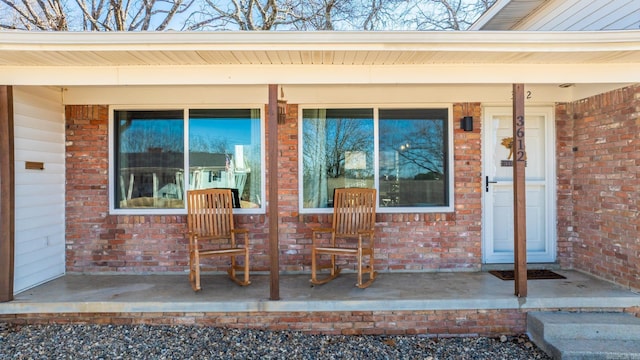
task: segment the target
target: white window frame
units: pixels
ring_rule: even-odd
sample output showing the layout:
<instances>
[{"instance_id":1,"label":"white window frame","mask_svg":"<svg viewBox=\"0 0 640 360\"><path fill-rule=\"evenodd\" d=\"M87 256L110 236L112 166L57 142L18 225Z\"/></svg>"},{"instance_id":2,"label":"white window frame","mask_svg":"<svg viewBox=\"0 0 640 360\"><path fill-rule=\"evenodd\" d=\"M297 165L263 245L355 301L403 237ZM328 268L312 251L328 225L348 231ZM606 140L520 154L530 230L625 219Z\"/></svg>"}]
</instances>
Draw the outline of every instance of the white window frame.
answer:
<instances>
[{"instance_id":1,"label":"white window frame","mask_svg":"<svg viewBox=\"0 0 640 360\"><path fill-rule=\"evenodd\" d=\"M186 196L184 208L179 209L129 208L119 209L115 207L115 176L116 172L114 166L115 147L114 120L114 112L123 110L140 111L183 110L184 128L184 143L185 147L184 156L184 169L185 179L184 184L185 197L189 187L188 175L189 173L189 132L188 128L189 124L189 110L202 109L222 110L227 109L258 109L260 112L260 148L261 170L260 174L261 180L261 188L262 200L259 208L238 208L234 209L234 214L266 214L266 173L266 148L265 115L264 104L253 103L255 104L205 105L192 106L186 105L165 106L157 105L122 105L109 105L108 145L109 149L108 186L109 215L186 215Z\"/></svg>"},{"instance_id":2,"label":"white window frame","mask_svg":"<svg viewBox=\"0 0 640 360\"><path fill-rule=\"evenodd\" d=\"M337 109L368 108L373 110L374 132L374 185L375 189L380 189L379 162L379 110L392 109L437 109L448 109L447 130L448 128L447 149L447 158L448 170L447 174L448 190L448 206L428 207L379 207L379 194L376 198L376 211L379 213L450 213L455 211L454 194L455 186L454 149L454 130L453 105L450 103L404 103L382 104L373 105L371 104L332 104L320 103L318 104L300 104L298 111L298 137L299 141L298 148L298 194L299 212L302 214L328 214L333 213L333 208L304 208L303 194L303 181L302 177L303 171L303 111L306 109Z\"/></svg>"}]
</instances>

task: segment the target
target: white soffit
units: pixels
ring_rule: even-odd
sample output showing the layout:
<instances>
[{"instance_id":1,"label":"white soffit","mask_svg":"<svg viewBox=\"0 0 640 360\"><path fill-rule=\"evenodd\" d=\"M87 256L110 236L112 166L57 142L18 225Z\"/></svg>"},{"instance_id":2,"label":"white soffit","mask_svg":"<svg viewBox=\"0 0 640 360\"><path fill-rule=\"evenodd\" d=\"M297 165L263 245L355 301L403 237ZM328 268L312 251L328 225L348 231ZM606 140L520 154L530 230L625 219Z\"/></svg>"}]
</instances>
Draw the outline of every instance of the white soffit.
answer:
<instances>
[{"instance_id":1,"label":"white soffit","mask_svg":"<svg viewBox=\"0 0 640 360\"><path fill-rule=\"evenodd\" d=\"M368 83L441 82L516 82L536 80L547 82L556 79L562 82L609 82L638 81L633 74L640 74L640 31L574 32L472 32L175 32L142 33L138 32L107 33L19 32L0 32L0 84L64 85L189 84L220 83L224 84L307 83ZM546 74L541 78L536 74Z\"/></svg>"}]
</instances>

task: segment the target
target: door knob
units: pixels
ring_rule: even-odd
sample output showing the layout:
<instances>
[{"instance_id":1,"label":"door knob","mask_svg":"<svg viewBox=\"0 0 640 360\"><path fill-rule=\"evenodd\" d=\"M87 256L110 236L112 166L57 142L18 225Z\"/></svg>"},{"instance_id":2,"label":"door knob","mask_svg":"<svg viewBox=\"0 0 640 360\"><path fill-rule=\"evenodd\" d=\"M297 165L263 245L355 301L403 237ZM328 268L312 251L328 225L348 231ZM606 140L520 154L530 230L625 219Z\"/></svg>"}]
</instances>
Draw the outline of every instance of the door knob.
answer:
<instances>
[{"instance_id":1,"label":"door knob","mask_svg":"<svg viewBox=\"0 0 640 360\"><path fill-rule=\"evenodd\" d=\"M492 183L497 183L497 181L489 181L489 177L487 176L485 176L485 191L488 192L489 192L489 184Z\"/></svg>"}]
</instances>

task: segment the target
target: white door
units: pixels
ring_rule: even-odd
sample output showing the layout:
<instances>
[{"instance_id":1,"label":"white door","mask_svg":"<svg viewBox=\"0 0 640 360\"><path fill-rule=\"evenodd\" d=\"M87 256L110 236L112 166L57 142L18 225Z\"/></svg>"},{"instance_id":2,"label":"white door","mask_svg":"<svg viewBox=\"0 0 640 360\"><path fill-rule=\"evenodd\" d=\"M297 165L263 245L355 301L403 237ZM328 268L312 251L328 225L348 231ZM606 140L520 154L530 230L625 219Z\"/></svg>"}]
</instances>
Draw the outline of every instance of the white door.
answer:
<instances>
[{"instance_id":1,"label":"white door","mask_svg":"<svg viewBox=\"0 0 640 360\"><path fill-rule=\"evenodd\" d=\"M483 161L484 165L483 180L484 204L483 209L483 262L487 264L496 263L514 263L513 184L513 156L510 152L508 143L512 138L512 108L508 107L500 108L486 108L484 113L483 136ZM555 229L554 143L553 108L525 108L525 135L526 157L525 177L526 193L526 223L527 263L554 262L556 254Z\"/></svg>"}]
</instances>

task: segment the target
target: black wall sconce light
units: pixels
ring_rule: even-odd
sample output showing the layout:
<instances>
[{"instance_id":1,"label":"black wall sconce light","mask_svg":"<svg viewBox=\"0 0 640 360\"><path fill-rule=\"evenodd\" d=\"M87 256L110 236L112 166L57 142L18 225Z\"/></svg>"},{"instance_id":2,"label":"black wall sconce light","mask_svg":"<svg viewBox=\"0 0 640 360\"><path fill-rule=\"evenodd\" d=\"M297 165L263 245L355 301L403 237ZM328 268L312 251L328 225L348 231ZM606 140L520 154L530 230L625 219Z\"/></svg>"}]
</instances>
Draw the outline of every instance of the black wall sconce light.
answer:
<instances>
[{"instance_id":1,"label":"black wall sconce light","mask_svg":"<svg viewBox=\"0 0 640 360\"><path fill-rule=\"evenodd\" d=\"M277 123L280 124L284 124L286 121L286 112L287 102L283 100L278 100L278 114Z\"/></svg>"},{"instance_id":2,"label":"black wall sconce light","mask_svg":"<svg viewBox=\"0 0 640 360\"><path fill-rule=\"evenodd\" d=\"M282 87L280 87L280 95L278 100L277 101L278 116L277 117L277 124L283 124L286 122L287 110L287 102L284 98L284 91Z\"/></svg>"},{"instance_id":3,"label":"black wall sconce light","mask_svg":"<svg viewBox=\"0 0 640 360\"><path fill-rule=\"evenodd\" d=\"M460 128L465 131L473 131L473 117L471 116L464 116L461 120Z\"/></svg>"}]
</instances>

